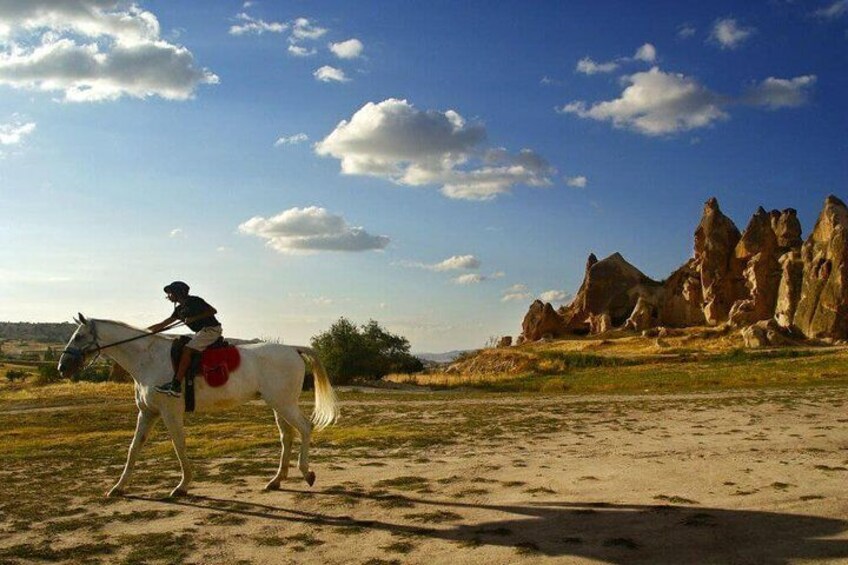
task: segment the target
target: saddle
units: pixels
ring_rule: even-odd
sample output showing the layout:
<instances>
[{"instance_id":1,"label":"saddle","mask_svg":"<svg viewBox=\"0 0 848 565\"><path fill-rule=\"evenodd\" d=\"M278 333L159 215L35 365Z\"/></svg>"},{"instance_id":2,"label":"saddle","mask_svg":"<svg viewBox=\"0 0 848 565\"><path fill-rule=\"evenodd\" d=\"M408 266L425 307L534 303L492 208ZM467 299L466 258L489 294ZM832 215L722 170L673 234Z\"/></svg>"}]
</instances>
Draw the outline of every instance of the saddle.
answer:
<instances>
[{"instance_id":1,"label":"saddle","mask_svg":"<svg viewBox=\"0 0 848 565\"><path fill-rule=\"evenodd\" d=\"M202 375L208 386L213 387L223 386L228 381L230 373L238 368L240 364L240 351L221 337L199 355L193 354L190 365L185 378L185 393L186 411L190 412L194 410L194 379L198 376ZM180 336L173 341L171 349L171 360L175 371L185 345L191 340L191 336Z\"/></svg>"}]
</instances>

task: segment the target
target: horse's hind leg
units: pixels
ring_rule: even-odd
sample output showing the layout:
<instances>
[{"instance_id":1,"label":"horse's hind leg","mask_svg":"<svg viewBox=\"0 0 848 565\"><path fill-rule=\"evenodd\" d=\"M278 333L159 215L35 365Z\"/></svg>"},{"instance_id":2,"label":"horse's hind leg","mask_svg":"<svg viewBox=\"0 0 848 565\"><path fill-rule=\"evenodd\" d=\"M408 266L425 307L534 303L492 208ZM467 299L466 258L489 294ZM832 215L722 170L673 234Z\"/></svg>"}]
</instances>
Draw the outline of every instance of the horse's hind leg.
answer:
<instances>
[{"instance_id":1,"label":"horse's hind leg","mask_svg":"<svg viewBox=\"0 0 848 565\"><path fill-rule=\"evenodd\" d=\"M301 442L298 466L306 482L311 486L314 484L316 474L309 469L309 457L308 453L309 449L312 428L312 424L305 418L296 404L281 406L280 412L287 422L296 428L301 436Z\"/></svg>"},{"instance_id":2,"label":"horse's hind leg","mask_svg":"<svg viewBox=\"0 0 848 565\"><path fill-rule=\"evenodd\" d=\"M278 410L275 410L275 418L280 432L282 447L280 463L277 473L271 481L266 485L265 490L278 490L280 487L280 482L287 478L288 474L294 430L293 426L289 424Z\"/></svg>"},{"instance_id":3,"label":"horse's hind leg","mask_svg":"<svg viewBox=\"0 0 848 565\"><path fill-rule=\"evenodd\" d=\"M137 425L134 437L130 445L127 460L124 469L120 478L113 488L107 494L107 496L113 496L120 495L128 482L131 476L138 453L148 438L150 429L158 418L157 415L140 409L137 420Z\"/></svg>"}]
</instances>

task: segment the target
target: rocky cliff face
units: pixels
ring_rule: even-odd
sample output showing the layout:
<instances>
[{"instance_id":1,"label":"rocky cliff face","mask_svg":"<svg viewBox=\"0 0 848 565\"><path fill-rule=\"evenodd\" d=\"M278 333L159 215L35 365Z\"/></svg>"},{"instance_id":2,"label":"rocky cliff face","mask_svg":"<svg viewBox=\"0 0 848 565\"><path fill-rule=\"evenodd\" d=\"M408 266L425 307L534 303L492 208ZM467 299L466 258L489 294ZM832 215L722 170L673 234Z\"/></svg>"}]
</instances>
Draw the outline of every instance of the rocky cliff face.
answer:
<instances>
[{"instance_id":1,"label":"rocky cliff face","mask_svg":"<svg viewBox=\"0 0 848 565\"><path fill-rule=\"evenodd\" d=\"M535 301L525 317L519 342L537 340L544 336L557 337L571 333L602 333L615 327L643 331L653 326L680 327L723 324L747 329L749 334L774 335L777 328L811 337L848 338L848 207L836 197L829 196L813 231L802 246L801 226L794 209L767 211L759 207L741 234L732 220L723 214L716 199L712 198L705 203L702 218L694 231L694 256L661 282L652 280L616 253L600 261L593 254L588 257L583 282L572 302L556 311L548 304Z\"/></svg>"},{"instance_id":2,"label":"rocky cliff face","mask_svg":"<svg viewBox=\"0 0 848 565\"><path fill-rule=\"evenodd\" d=\"M848 209L842 201L833 196L829 196L812 232L803 245L801 251L803 270L799 301L793 319L794 324L808 337L826 337L845 338L848 331L846 316L848 312L848 269L846 253L848 249Z\"/></svg>"},{"instance_id":3,"label":"rocky cliff face","mask_svg":"<svg viewBox=\"0 0 848 565\"><path fill-rule=\"evenodd\" d=\"M732 220L722 213L715 197L705 203L703 215L694 235L694 258L700 278L703 300L703 313L708 324L714 325L727 320L729 312L742 284L741 266L735 255L735 248L742 237Z\"/></svg>"},{"instance_id":4,"label":"rocky cliff face","mask_svg":"<svg viewBox=\"0 0 848 565\"><path fill-rule=\"evenodd\" d=\"M761 207L754 214L736 246L734 253L734 265L736 269L742 268L742 281L747 293L739 288L734 289L733 295L735 299L728 316L729 321L736 326L749 325L757 321L769 319L774 315L781 275L778 238L773 227L772 216Z\"/></svg>"}]
</instances>

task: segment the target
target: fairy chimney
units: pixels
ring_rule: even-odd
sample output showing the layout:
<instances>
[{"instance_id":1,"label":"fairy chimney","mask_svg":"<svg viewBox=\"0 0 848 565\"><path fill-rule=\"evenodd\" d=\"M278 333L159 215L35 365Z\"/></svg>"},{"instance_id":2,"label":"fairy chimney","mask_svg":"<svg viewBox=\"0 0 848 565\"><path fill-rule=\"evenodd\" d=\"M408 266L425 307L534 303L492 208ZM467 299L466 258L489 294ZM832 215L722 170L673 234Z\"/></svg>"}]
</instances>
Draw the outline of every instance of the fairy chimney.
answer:
<instances>
[{"instance_id":1,"label":"fairy chimney","mask_svg":"<svg viewBox=\"0 0 848 565\"><path fill-rule=\"evenodd\" d=\"M716 198L712 197L705 204L702 218L695 232L695 259L700 276L704 303L703 308L704 316L708 324L714 325L726 321L732 304L741 293L739 289L743 287L741 266L735 256L735 248L741 237L740 233L733 222L721 212Z\"/></svg>"},{"instance_id":2,"label":"fairy chimney","mask_svg":"<svg viewBox=\"0 0 848 565\"><path fill-rule=\"evenodd\" d=\"M826 198L824 207L812 232L802 246L803 271L800 297L794 317L794 323L807 337L830 337L836 339L843 339L848 336L848 255L848 209L841 200L832 195Z\"/></svg>"}]
</instances>

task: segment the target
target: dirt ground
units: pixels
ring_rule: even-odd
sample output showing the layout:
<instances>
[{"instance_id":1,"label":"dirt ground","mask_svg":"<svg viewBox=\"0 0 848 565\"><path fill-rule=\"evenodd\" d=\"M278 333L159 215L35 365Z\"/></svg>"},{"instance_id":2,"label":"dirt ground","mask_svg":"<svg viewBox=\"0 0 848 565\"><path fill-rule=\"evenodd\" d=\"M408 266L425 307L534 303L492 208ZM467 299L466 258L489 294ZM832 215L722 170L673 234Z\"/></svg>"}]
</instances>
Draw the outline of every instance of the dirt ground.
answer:
<instances>
[{"instance_id":1,"label":"dirt ground","mask_svg":"<svg viewBox=\"0 0 848 565\"><path fill-rule=\"evenodd\" d=\"M121 408L120 432L108 437L119 453L79 477L73 471L86 465L72 461L46 476L42 458L17 458L0 473L5 486L0 517L0 563L47 561L122 563L542 563L848 563L848 403L845 387L654 396L590 397L462 394L390 396L350 395L343 403L338 435L318 434L311 454L318 481L309 489L294 467L280 492L262 492L276 465L275 432L264 407L247 406L247 414L262 413L269 441L246 453L197 460L199 476L187 498L167 499L179 470L161 429L151 452L144 452L128 496L115 500L101 497L120 473L120 462L132 431L132 407ZM26 515L15 502L16 492L31 505L64 493L62 508L44 515L35 508ZM189 428L189 434L209 433L222 419ZM51 417L70 417L66 408ZM31 418L49 417L40 411Z\"/></svg>"}]
</instances>

